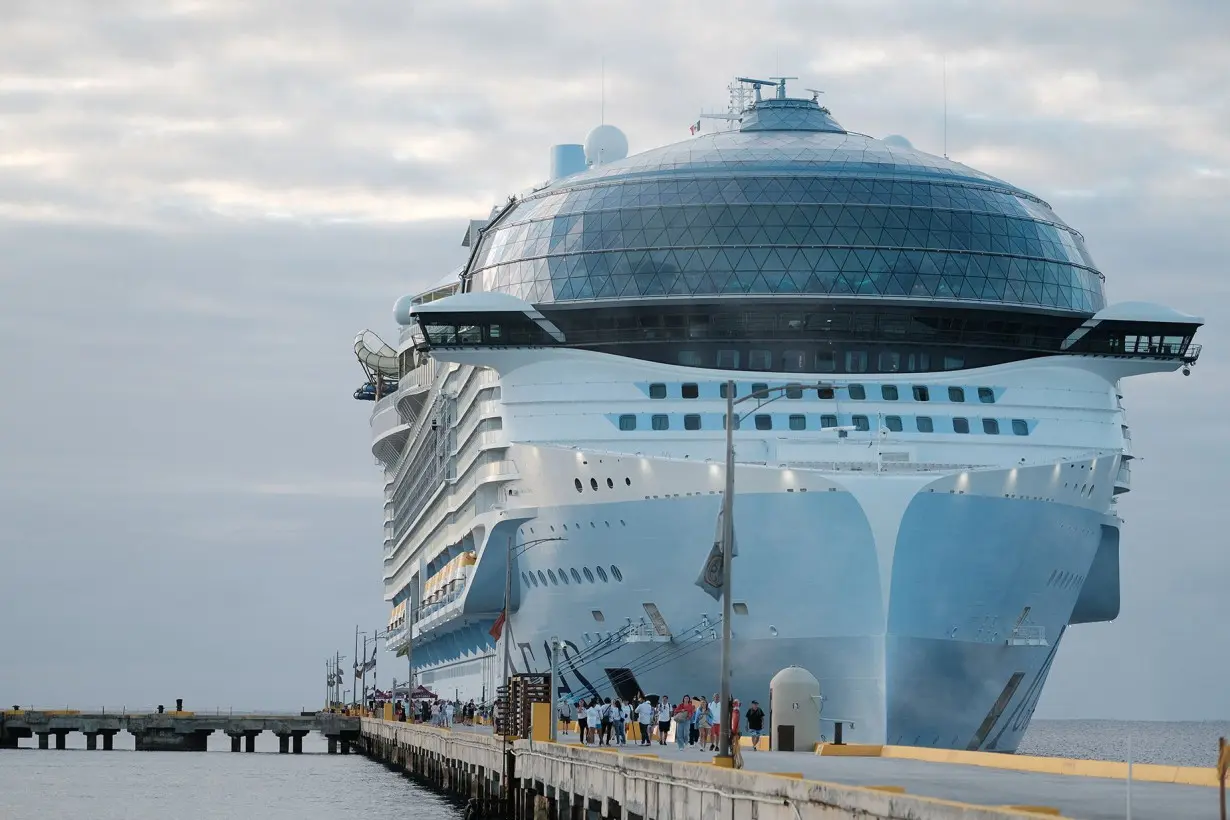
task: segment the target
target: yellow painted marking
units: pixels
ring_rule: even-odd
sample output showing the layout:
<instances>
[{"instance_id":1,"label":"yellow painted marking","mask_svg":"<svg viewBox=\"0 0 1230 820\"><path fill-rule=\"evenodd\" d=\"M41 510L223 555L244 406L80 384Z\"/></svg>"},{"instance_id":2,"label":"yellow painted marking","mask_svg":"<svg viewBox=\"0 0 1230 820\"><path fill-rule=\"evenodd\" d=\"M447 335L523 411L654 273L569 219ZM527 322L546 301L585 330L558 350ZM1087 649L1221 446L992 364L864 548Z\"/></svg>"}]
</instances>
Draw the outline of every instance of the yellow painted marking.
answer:
<instances>
[{"instance_id":1,"label":"yellow painted marking","mask_svg":"<svg viewBox=\"0 0 1230 820\"><path fill-rule=\"evenodd\" d=\"M904 787L893 785L868 785L863 788L879 791L897 794L903 794L907 791Z\"/></svg>"},{"instance_id":2,"label":"yellow painted marking","mask_svg":"<svg viewBox=\"0 0 1230 820\"><path fill-rule=\"evenodd\" d=\"M1015 811L1052 816L1061 816L1060 810L1054 807L1034 805L1008 805L1003 808Z\"/></svg>"},{"instance_id":3,"label":"yellow painted marking","mask_svg":"<svg viewBox=\"0 0 1230 820\"><path fill-rule=\"evenodd\" d=\"M712 761L713 765L722 768L734 768L734 761L733 757L727 757L715 756Z\"/></svg>"},{"instance_id":4,"label":"yellow painted marking","mask_svg":"<svg viewBox=\"0 0 1230 820\"><path fill-rule=\"evenodd\" d=\"M771 774L775 776L796 779L802 779L803 776L801 772L766 772L767 774Z\"/></svg>"},{"instance_id":5,"label":"yellow painted marking","mask_svg":"<svg viewBox=\"0 0 1230 820\"><path fill-rule=\"evenodd\" d=\"M823 743L818 745L814 753L825 756L880 757L884 746L867 744L840 744Z\"/></svg>"}]
</instances>

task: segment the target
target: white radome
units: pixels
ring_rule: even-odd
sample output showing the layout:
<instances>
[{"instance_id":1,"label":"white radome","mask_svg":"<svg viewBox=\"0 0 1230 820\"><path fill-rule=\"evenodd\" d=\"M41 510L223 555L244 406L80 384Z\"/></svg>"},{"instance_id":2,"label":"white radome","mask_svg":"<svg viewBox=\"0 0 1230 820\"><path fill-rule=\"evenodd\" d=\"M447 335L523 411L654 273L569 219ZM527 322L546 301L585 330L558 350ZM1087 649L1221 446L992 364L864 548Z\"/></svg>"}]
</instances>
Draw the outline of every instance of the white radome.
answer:
<instances>
[{"instance_id":1,"label":"white radome","mask_svg":"<svg viewBox=\"0 0 1230 820\"><path fill-rule=\"evenodd\" d=\"M623 159L628 156L628 141L626 135L617 127L604 124L593 128L586 137L584 144L584 150L587 163L593 166L605 164Z\"/></svg>"}]
</instances>

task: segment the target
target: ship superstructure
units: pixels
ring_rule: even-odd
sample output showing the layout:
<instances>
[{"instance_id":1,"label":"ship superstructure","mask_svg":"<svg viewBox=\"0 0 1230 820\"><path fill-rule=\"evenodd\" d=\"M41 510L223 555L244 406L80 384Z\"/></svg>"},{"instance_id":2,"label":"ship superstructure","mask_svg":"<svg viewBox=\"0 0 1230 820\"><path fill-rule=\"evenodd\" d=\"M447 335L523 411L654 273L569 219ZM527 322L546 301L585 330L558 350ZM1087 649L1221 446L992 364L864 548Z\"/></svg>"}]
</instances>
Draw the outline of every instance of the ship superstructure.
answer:
<instances>
[{"instance_id":1,"label":"ship superstructure","mask_svg":"<svg viewBox=\"0 0 1230 820\"><path fill-rule=\"evenodd\" d=\"M730 129L628 157L622 133L603 125L582 145L553 148L551 182L499 207L464 233L469 259L433 289L398 301L396 347L362 334L354 346L370 377L355 397L374 399L373 451L385 473L384 579L395 649L411 648L416 681L449 696L492 698L507 645L515 671L546 671L551 638L564 640L559 686L574 698L712 692L718 678L721 605L695 582L712 546L724 484L726 381L742 396L772 390L735 420L737 550L733 582L734 692L767 703L769 677L786 665L804 666L821 680L825 714L855 721L850 740L1011 751L1021 738L1067 627L1115 618L1119 612L1117 496L1130 488L1131 435L1118 384L1127 376L1191 367L1200 351L1191 341L1202 320L1155 304L1105 304L1103 280L1081 238L1040 199L999 179L914 149L900 137L879 140L847 131L814 99L788 98L785 83L747 80L755 98ZM512 573L509 623L493 630Z\"/></svg>"}]
</instances>

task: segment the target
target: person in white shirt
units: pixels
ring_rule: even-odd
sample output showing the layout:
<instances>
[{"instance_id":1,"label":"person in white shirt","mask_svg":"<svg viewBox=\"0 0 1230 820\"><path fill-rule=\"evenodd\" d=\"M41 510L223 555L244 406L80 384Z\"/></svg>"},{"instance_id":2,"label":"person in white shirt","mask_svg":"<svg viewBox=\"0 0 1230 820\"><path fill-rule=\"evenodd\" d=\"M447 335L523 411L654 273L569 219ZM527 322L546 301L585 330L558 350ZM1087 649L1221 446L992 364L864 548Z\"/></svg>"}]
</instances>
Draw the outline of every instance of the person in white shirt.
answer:
<instances>
[{"instance_id":1,"label":"person in white shirt","mask_svg":"<svg viewBox=\"0 0 1230 820\"><path fill-rule=\"evenodd\" d=\"M594 743L601 720L599 701L595 698L587 710L588 738L589 743Z\"/></svg>"},{"instance_id":2,"label":"person in white shirt","mask_svg":"<svg viewBox=\"0 0 1230 820\"><path fill-rule=\"evenodd\" d=\"M619 741L621 746L626 744L626 734L630 724L633 720L632 709L630 703L623 703L620 708L621 714L621 735Z\"/></svg>"},{"instance_id":3,"label":"person in white shirt","mask_svg":"<svg viewBox=\"0 0 1230 820\"><path fill-rule=\"evenodd\" d=\"M642 700L636 708L636 715L641 734L641 745L650 745L651 728L654 720L654 709L651 703L647 700Z\"/></svg>"},{"instance_id":4,"label":"person in white shirt","mask_svg":"<svg viewBox=\"0 0 1230 820\"><path fill-rule=\"evenodd\" d=\"M721 715L720 698L720 694L714 694L712 701L708 704L711 726L711 743L710 750L717 751L720 739L720 719Z\"/></svg>"},{"instance_id":5,"label":"person in white shirt","mask_svg":"<svg viewBox=\"0 0 1230 820\"><path fill-rule=\"evenodd\" d=\"M672 711L668 699L664 696L660 697L656 716L657 716L659 735L659 745L667 745L667 736L670 729L672 717Z\"/></svg>"}]
</instances>

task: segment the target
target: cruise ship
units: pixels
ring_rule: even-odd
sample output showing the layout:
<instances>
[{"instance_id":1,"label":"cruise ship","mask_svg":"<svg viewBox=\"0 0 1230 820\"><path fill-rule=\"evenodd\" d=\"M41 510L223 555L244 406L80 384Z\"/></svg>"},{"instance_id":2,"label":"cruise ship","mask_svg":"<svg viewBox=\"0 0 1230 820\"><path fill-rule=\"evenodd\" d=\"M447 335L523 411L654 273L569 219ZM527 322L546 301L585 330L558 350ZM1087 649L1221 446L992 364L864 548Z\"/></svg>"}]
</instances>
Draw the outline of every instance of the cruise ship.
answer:
<instances>
[{"instance_id":1,"label":"cruise ship","mask_svg":"<svg viewBox=\"0 0 1230 820\"><path fill-rule=\"evenodd\" d=\"M1132 438L1120 380L1147 373L1191 371L1201 319L1152 302L1105 303L1105 282L1080 235L1036 195L955 161L918 151L902 136L875 138L845 129L813 94L796 97L777 79L741 79L731 88L743 98L717 130L631 156L623 132L601 124L581 143L551 147L549 181L503 202L463 230L464 266L395 304L396 345L367 330L354 341L367 380L354 397L373 401L372 451L385 478L383 581L393 650L409 655L416 682L444 696L490 701L506 672L547 672L552 639L562 641L556 684L563 698L709 694L719 687L723 601L702 583L724 500L728 389L741 399L733 418L736 550L731 583L733 694L768 703L770 677L791 664L809 670L822 684L822 721L847 720L847 741L1013 752L1022 738L1067 629L1115 619L1120 610L1118 497L1130 489Z\"/></svg>"}]
</instances>

